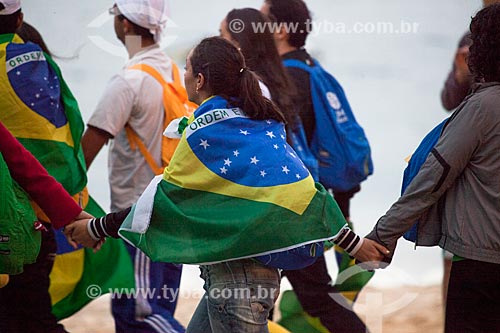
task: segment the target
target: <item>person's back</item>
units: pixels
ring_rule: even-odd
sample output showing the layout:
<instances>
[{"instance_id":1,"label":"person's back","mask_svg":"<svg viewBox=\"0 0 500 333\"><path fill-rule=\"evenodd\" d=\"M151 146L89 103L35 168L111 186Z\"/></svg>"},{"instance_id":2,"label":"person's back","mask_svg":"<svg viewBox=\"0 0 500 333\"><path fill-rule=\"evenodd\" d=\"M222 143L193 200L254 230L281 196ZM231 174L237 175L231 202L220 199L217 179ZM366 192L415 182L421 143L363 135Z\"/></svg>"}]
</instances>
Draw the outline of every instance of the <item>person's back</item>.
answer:
<instances>
[{"instance_id":1,"label":"person's back","mask_svg":"<svg viewBox=\"0 0 500 333\"><path fill-rule=\"evenodd\" d=\"M142 64L151 66L159 72L168 82L172 82L172 62L159 47L160 46L156 44L143 49L132 57L124 66L122 70L109 81L106 89L87 125L105 131L113 136L110 146L108 161L111 196L111 211L116 211L129 207L139 196L155 175L139 150L131 150L125 127L130 126L142 140L158 164L161 162L161 139L163 131L163 120L164 116L163 105L163 88L154 78L145 72L129 68L135 65Z\"/></svg>"}]
</instances>

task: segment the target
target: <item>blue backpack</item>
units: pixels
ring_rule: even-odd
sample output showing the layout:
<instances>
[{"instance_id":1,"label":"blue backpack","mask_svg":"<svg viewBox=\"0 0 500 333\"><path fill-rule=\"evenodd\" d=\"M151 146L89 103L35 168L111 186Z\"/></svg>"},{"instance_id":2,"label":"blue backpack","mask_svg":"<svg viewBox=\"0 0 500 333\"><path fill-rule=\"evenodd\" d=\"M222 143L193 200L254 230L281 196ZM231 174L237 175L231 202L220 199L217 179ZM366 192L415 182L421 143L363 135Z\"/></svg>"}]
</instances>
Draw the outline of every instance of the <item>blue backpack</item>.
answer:
<instances>
[{"instance_id":1,"label":"blue backpack","mask_svg":"<svg viewBox=\"0 0 500 333\"><path fill-rule=\"evenodd\" d=\"M314 155L311 151L308 145L306 136L305 131L302 124L301 118L296 114L294 122L294 127L289 131L288 136L290 138L291 144L298 156L307 168L313 178L315 182L319 182L319 166L318 161Z\"/></svg>"},{"instance_id":2,"label":"blue backpack","mask_svg":"<svg viewBox=\"0 0 500 333\"><path fill-rule=\"evenodd\" d=\"M303 149L302 155L309 155L308 159L312 158L318 161L319 182L327 188L343 192L350 190L358 185L374 172L369 143L362 128L357 122L341 86L334 77L323 69L316 60L315 66L311 67L299 60L288 59L283 61L284 67L294 67L306 71L310 74L311 92L316 121L316 125L309 152ZM300 158L299 147L295 146L294 136L300 140L300 130L291 136L292 143ZM307 142L303 142L302 146L307 146ZM303 160L307 167L308 162ZM314 175L314 170L309 171Z\"/></svg>"},{"instance_id":3,"label":"blue backpack","mask_svg":"<svg viewBox=\"0 0 500 333\"><path fill-rule=\"evenodd\" d=\"M445 125L450 118L447 118L438 125L426 135L412 155L410 160L404 171L401 193L401 196L415 177L426 160L428 156L438 141L445 126ZM409 241L416 242L417 238L418 224L418 220L412 227L411 229L404 234L404 238Z\"/></svg>"}]
</instances>

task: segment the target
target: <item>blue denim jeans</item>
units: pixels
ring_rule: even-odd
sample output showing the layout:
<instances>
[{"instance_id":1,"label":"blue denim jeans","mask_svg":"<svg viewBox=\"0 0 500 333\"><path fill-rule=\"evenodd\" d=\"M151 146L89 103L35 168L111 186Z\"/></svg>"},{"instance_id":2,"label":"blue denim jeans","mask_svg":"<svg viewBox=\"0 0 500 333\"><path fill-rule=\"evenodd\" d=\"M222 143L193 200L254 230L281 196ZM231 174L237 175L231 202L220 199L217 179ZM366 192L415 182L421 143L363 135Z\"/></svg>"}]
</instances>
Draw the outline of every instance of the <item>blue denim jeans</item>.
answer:
<instances>
[{"instance_id":1,"label":"blue denim jeans","mask_svg":"<svg viewBox=\"0 0 500 333\"><path fill-rule=\"evenodd\" d=\"M280 282L280 277L277 269L265 266L251 259L245 259L204 266L200 266L201 276L205 281L204 288L206 292L199 304L187 328L187 333L268 333L267 323L269 312L272 308L279 294Z\"/></svg>"}]
</instances>

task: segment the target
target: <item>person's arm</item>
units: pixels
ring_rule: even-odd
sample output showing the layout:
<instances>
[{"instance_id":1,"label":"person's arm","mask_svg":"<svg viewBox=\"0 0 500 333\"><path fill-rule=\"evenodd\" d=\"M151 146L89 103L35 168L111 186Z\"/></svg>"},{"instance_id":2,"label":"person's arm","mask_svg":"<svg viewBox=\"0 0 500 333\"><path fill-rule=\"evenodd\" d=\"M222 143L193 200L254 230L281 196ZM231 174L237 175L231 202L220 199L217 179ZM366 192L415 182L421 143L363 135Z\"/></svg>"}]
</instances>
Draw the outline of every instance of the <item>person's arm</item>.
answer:
<instances>
[{"instance_id":1,"label":"person's arm","mask_svg":"<svg viewBox=\"0 0 500 333\"><path fill-rule=\"evenodd\" d=\"M52 224L55 228L59 228L69 223L75 218L79 216L82 218L91 216L85 213L82 213L82 209L56 180L51 176L47 172L34 156L19 143L15 137L0 123L0 151L8 167L12 177L30 196L42 209L52 222Z\"/></svg>"},{"instance_id":2,"label":"person's arm","mask_svg":"<svg viewBox=\"0 0 500 333\"><path fill-rule=\"evenodd\" d=\"M88 127L82 138L82 146L87 168L89 168L95 158L104 145L111 139L118 135L124 128L131 116L136 95L134 91L122 75L115 75L108 83L103 94L98 103L95 110L87 123Z\"/></svg>"},{"instance_id":3,"label":"person's arm","mask_svg":"<svg viewBox=\"0 0 500 333\"><path fill-rule=\"evenodd\" d=\"M468 103L464 105L464 109L456 112L454 117L445 128L442 135L417 174L403 194L379 220L367 237L387 247L393 254L398 239L433 205L437 202L440 198L456 181L468 164L481 143L482 138L487 129L488 123L485 119L485 111L488 107L483 100L473 100L469 99Z\"/></svg>"},{"instance_id":4,"label":"person's arm","mask_svg":"<svg viewBox=\"0 0 500 333\"><path fill-rule=\"evenodd\" d=\"M109 133L96 127L89 125L82 138L81 143L86 165L88 169L103 146L108 143L109 139L111 139L114 137Z\"/></svg>"},{"instance_id":5,"label":"person's arm","mask_svg":"<svg viewBox=\"0 0 500 333\"><path fill-rule=\"evenodd\" d=\"M94 248L98 244L107 237L119 238L118 231L121 225L131 210L131 208L126 209L118 212L108 214L100 218L84 219L75 222L65 228L64 232L69 242L75 246L75 243L88 247Z\"/></svg>"}]
</instances>

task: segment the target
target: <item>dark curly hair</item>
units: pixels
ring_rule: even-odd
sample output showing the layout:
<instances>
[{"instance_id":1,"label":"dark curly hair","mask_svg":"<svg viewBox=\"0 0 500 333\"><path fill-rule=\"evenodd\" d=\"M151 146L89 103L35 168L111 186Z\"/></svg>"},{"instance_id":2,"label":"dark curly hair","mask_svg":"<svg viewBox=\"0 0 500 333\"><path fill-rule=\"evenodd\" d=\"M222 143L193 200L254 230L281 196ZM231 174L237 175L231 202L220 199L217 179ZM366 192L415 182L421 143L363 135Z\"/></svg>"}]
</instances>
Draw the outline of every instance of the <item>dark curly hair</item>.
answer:
<instances>
[{"instance_id":1,"label":"dark curly hair","mask_svg":"<svg viewBox=\"0 0 500 333\"><path fill-rule=\"evenodd\" d=\"M500 4L494 4L484 8L473 17L470 26L472 43L468 59L468 65L477 82L485 82L500 81Z\"/></svg>"}]
</instances>

